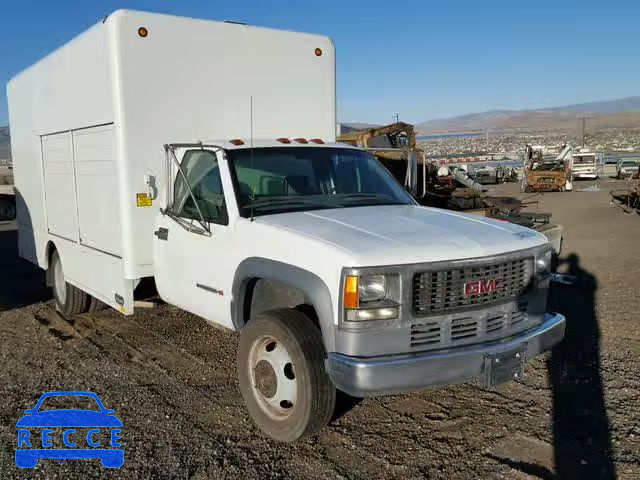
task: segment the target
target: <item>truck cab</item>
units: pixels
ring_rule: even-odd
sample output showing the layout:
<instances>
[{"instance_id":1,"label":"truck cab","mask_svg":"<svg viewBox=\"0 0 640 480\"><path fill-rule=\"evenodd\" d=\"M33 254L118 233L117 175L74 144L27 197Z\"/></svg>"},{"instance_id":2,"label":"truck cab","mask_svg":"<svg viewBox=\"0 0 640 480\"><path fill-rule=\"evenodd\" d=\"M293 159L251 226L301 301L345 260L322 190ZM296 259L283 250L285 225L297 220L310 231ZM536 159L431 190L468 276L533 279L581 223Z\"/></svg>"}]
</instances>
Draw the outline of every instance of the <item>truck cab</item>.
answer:
<instances>
[{"instance_id":1,"label":"truck cab","mask_svg":"<svg viewBox=\"0 0 640 480\"><path fill-rule=\"evenodd\" d=\"M564 317L545 312L552 249L544 235L514 224L419 206L389 172L369 153L346 144L324 143L321 139L283 138L252 143L249 139L165 146L168 176L156 224L154 243L155 280L161 297L175 305L240 332L239 373L241 392L256 423L273 437L290 441L313 431L328 420L336 388L356 397L396 394L430 387L479 380L487 387L522 376L525 362L554 345L564 336ZM300 419L308 404L327 409Z\"/></svg>"}]
</instances>

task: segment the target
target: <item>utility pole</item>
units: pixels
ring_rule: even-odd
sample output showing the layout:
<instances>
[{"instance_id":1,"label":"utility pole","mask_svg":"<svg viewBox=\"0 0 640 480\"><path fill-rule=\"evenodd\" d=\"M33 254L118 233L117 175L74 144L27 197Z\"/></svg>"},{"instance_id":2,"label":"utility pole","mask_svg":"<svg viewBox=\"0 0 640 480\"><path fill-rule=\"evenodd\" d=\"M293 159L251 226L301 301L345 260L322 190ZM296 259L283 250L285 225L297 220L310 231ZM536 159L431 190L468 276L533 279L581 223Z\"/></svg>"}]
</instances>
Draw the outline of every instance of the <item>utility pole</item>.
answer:
<instances>
[{"instance_id":1,"label":"utility pole","mask_svg":"<svg viewBox=\"0 0 640 480\"><path fill-rule=\"evenodd\" d=\"M587 116L583 114L581 118L582 118L582 148L585 148L586 142L586 119L589 119L593 117L587 117Z\"/></svg>"},{"instance_id":2,"label":"utility pole","mask_svg":"<svg viewBox=\"0 0 640 480\"><path fill-rule=\"evenodd\" d=\"M485 166L488 166L489 156L489 131L487 128L485 131Z\"/></svg>"}]
</instances>

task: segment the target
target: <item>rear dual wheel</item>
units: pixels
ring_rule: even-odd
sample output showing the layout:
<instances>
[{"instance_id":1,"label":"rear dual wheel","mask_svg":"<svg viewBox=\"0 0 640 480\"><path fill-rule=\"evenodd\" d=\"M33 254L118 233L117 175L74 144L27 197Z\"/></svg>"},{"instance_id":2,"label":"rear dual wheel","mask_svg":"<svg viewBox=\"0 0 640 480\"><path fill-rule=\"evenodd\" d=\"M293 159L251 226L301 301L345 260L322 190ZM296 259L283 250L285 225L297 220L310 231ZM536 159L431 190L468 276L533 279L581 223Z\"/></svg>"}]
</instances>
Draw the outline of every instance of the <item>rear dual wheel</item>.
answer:
<instances>
[{"instance_id":1,"label":"rear dual wheel","mask_svg":"<svg viewBox=\"0 0 640 480\"><path fill-rule=\"evenodd\" d=\"M59 312L66 315L73 315L98 310L104 307L104 303L92 296L65 281L62 263L58 252L54 251L51 257L49 268L51 272L51 278L56 307Z\"/></svg>"},{"instance_id":2,"label":"rear dual wheel","mask_svg":"<svg viewBox=\"0 0 640 480\"><path fill-rule=\"evenodd\" d=\"M279 309L263 313L246 325L241 332L238 356L239 382L241 392L248 410L256 425L269 436L280 441L290 442L315 433L327 425L334 411L336 399L336 390L324 367L325 354L320 330L308 316L298 310L288 309Z\"/></svg>"}]
</instances>

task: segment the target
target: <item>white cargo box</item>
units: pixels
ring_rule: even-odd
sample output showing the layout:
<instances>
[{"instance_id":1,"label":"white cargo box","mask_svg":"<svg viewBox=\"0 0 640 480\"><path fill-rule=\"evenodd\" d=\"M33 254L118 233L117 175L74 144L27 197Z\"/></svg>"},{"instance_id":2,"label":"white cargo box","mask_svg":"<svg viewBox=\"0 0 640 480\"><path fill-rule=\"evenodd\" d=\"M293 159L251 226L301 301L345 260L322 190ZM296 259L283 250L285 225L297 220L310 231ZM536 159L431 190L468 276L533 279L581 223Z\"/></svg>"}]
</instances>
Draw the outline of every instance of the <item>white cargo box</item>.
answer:
<instances>
[{"instance_id":1,"label":"white cargo box","mask_svg":"<svg viewBox=\"0 0 640 480\"><path fill-rule=\"evenodd\" d=\"M165 143L240 138L317 137L335 141L335 65L333 45L328 37L141 12L120 10L11 80L7 88L18 212L20 254L46 269L52 241L63 259L66 280L113 306L115 296L125 300L117 307L127 314L132 307L134 287L138 279L154 275L152 243L157 201L148 206L136 200L138 194L154 193L153 185L146 184L151 177L159 186L162 181Z\"/></svg>"}]
</instances>

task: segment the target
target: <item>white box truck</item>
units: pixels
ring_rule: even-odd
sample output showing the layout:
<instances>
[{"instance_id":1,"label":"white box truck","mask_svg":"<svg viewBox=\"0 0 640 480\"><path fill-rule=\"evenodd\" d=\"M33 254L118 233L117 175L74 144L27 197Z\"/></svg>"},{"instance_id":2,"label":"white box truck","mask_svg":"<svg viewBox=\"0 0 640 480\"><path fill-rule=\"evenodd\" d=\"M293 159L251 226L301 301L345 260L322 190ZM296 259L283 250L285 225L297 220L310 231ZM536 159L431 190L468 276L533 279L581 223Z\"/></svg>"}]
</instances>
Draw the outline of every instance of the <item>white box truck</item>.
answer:
<instances>
[{"instance_id":1,"label":"white box truck","mask_svg":"<svg viewBox=\"0 0 640 480\"><path fill-rule=\"evenodd\" d=\"M67 315L84 313L103 302L127 315L133 314L136 288L144 279L153 279L162 300L240 333L238 364L240 389L252 418L260 428L278 440L290 441L318 431L332 417L337 389L358 397L392 394L479 379L486 387L521 376L526 361L557 343L564 335L564 317L545 312L551 253L547 239L534 231L508 223L419 206L368 152L335 142L336 111L334 46L328 37L133 11L118 11L11 80L7 87L15 174L20 255L45 269L59 310Z\"/></svg>"}]
</instances>

